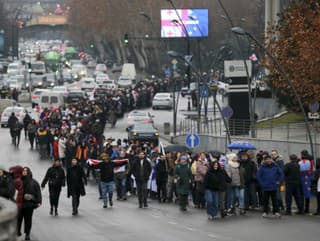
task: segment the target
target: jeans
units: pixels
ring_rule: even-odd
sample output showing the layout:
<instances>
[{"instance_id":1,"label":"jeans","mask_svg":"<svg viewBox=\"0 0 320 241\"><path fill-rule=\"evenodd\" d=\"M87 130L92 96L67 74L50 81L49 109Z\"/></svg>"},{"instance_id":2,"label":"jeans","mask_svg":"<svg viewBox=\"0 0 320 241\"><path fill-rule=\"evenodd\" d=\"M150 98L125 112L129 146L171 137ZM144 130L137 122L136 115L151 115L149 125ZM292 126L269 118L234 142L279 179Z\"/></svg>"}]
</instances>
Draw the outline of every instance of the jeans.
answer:
<instances>
[{"instance_id":1,"label":"jeans","mask_svg":"<svg viewBox=\"0 0 320 241\"><path fill-rule=\"evenodd\" d=\"M137 188L137 192L140 206L143 202L143 204L147 204L147 192L148 194L147 186L147 182L141 181L137 181L136 184Z\"/></svg>"},{"instance_id":2,"label":"jeans","mask_svg":"<svg viewBox=\"0 0 320 241\"><path fill-rule=\"evenodd\" d=\"M17 223L18 227L18 232L22 231L21 230L22 223L24 220L24 233L29 235L31 230L32 224L33 209L34 210L32 207L27 207L19 210L18 215L18 219Z\"/></svg>"},{"instance_id":3,"label":"jeans","mask_svg":"<svg viewBox=\"0 0 320 241\"><path fill-rule=\"evenodd\" d=\"M117 195L118 198L124 198L126 195L126 175L122 175L120 176L115 178L116 187Z\"/></svg>"},{"instance_id":4,"label":"jeans","mask_svg":"<svg viewBox=\"0 0 320 241\"><path fill-rule=\"evenodd\" d=\"M244 209L244 189L239 187L231 187L228 189L227 196L227 209L234 209L237 201L239 202L239 207L240 209Z\"/></svg>"},{"instance_id":5,"label":"jeans","mask_svg":"<svg viewBox=\"0 0 320 241\"><path fill-rule=\"evenodd\" d=\"M109 182L104 182L100 181L100 185L102 196L102 200L103 198L104 205L108 205L108 200L112 200L114 188L114 183L113 181Z\"/></svg>"},{"instance_id":6,"label":"jeans","mask_svg":"<svg viewBox=\"0 0 320 241\"><path fill-rule=\"evenodd\" d=\"M292 199L292 195L294 198L299 211L303 211L301 203L301 199L300 184L298 184L286 183L285 202L286 200L286 210L287 212L291 212Z\"/></svg>"},{"instance_id":7,"label":"jeans","mask_svg":"<svg viewBox=\"0 0 320 241\"><path fill-rule=\"evenodd\" d=\"M49 157L52 158L53 158L53 144L51 143L49 143Z\"/></svg>"},{"instance_id":8,"label":"jeans","mask_svg":"<svg viewBox=\"0 0 320 241\"><path fill-rule=\"evenodd\" d=\"M280 190L280 185L276 185L278 186L277 189L277 199L279 208L283 209L284 207L283 208L283 203Z\"/></svg>"},{"instance_id":9,"label":"jeans","mask_svg":"<svg viewBox=\"0 0 320 241\"><path fill-rule=\"evenodd\" d=\"M219 191L212 191L207 189L205 192L205 197L207 204L207 214L213 217L217 216L219 205Z\"/></svg>"},{"instance_id":10,"label":"jeans","mask_svg":"<svg viewBox=\"0 0 320 241\"><path fill-rule=\"evenodd\" d=\"M277 190L273 190L271 191L264 191L263 194L264 201L263 205L264 205L263 211L266 213L270 212L269 211L269 199L271 198L272 201L273 213L278 213L279 211L279 209L277 197Z\"/></svg>"},{"instance_id":11,"label":"jeans","mask_svg":"<svg viewBox=\"0 0 320 241\"><path fill-rule=\"evenodd\" d=\"M254 207L258 206L257 205L256 188L256 184L254 182L250 182L246 184L245 185L244 192L244 196L245 208L249 208L250 205Z\"/></svg>"},{"instance_id":12,"label":"jeans","mask_svg":"<svg viewBox=\"0 0 320 241\"><path fill-rule=\"evenodd\" d=\"M29 133L28 135L29 137L30 146L33 150L34 145L35 135L34 133Z\"/></svg>"},{"instance_id":13,"label":"jeans","mask_svg":"<svg viewBox=\"0 0 320 241\"><path fill-rule=\"evenodd\" d=\"M175 191L174 176L170 176L169 174L168 178L167 189L167 196L168 200L172 200L173 198L173 194Z\"/></svg>"},{"instance_id":14,"label":"jeans","mask_svg":"<svg viewBox=\"0 0 320 241\"><path fill-rule=\"evenodd\" d=\"M57 187L50 187L49 185L49 193L50 205L52 209L54 207L56 210L58 207L59 199L61 191L61 187L55 188Z\"/></svg>"}]
</instances>

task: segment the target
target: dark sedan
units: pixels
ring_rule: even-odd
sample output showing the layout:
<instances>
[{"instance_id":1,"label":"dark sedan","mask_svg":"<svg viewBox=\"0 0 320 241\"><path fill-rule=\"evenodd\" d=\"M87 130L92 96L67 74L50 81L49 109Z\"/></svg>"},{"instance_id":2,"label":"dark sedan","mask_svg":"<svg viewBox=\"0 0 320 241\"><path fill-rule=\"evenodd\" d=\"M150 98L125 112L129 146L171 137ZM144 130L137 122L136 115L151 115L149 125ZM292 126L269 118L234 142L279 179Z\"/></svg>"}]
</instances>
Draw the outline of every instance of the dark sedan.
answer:
<instances>
[{"instance_id":1,"label":"dark sedan","mask_svg":"<svg viewBox=\"0 0 320 241\"><path fill-rule=\"evenodd\" d=\"M149 142L149 143L153 142L156 145L158 145L159 141L159 132L152 123L136 123L131 127L127 128L128 134L128 140L131 141Z\"/></svg>"}]
</instances>

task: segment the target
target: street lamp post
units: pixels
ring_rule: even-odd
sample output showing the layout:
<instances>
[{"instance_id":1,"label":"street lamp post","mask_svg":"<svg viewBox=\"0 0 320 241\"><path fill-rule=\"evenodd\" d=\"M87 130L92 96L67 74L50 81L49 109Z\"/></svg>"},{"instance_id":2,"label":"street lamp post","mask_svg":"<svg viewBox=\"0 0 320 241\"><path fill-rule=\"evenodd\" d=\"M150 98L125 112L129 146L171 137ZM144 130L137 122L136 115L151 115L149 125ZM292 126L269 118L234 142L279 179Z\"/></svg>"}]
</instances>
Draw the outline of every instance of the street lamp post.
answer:
<instances>
[{"instance_id":1,"label":"street lamp post","mask_svg":"<svg viewBox=\"0 0 320 241\"><path fill-rule=\"evenodd\" d=\"M314 156L314 151L312 138L307 116L305 111L300 97L297 91L292 82L286 73L283 67L273 55L255 36L250 33L239 27L234 27L230 30L234 33L238 35L246 36L251 39L269 56L275 64L290 87L294 94L294 95L298 102L300 110L302 111L304 117L304 121L308 137L310 144L310 149L313 156Z\"/></svg>"},{"instance_id":2,"label":"street lamp post","mask_svg":"<svg viewBox=\"0 0 320 241\"><path fill-rule=\"evenodd\" d=\"M192 68L192 69L198 77L199 80L198 85L202 77L201 73L198 72L191 62L187 61L182 55L174 51L168 51L168 55L171 57L178 58L182 60ZM219 111L221 115L223 121L226 128L226 132L228 143L231 143L231 137L230 132L228 126L228 124L223 114L222 115L222 110L220 105L217 100L216 103L216 104ZM205 81L202 82L206 83Z\"/></svg>"}]
</instances>

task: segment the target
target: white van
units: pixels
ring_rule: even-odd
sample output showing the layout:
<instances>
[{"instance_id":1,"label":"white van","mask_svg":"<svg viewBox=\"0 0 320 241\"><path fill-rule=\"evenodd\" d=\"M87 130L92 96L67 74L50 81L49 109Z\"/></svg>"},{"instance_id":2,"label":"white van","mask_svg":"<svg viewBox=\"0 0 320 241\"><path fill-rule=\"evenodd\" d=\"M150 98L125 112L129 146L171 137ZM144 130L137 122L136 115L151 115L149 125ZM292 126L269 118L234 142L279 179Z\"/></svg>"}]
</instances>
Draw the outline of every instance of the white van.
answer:
<instances>
[{"instance_id":1,"label":"white van","mask_svg":"<svg viewBox=\"0 0 320 241\"><path fill-rule=\"evenodd\" d=\"M45 64L43 61L34 61L36 62L31 62L31 65L32 73L37 74L44 74L46 73L46 69Z\"/></svg>"},{"instance_id":2,"label":"white van","mask_svg":"<svg viewBox=\"0 0 320 241\"><path fill-rule=\"evenodd\" d=\"M7 74L10 76L14 75L18 75L21 74L22 69L22 65L20 63L16 62L12 63L11 62L8 66L7 70Z\"/></svg>"},{"instance_id":3,"label":"white van","mask_svg":"<svg viewBox=\"0 0 320 241\"><path fill-rule=\"evenodd\" d=\"M66 95L62 92L48 91L49 92L45 92L41 93L40 97L39 104L41 108L57 108L65 104Z\"/></svg>"}]
</instances>

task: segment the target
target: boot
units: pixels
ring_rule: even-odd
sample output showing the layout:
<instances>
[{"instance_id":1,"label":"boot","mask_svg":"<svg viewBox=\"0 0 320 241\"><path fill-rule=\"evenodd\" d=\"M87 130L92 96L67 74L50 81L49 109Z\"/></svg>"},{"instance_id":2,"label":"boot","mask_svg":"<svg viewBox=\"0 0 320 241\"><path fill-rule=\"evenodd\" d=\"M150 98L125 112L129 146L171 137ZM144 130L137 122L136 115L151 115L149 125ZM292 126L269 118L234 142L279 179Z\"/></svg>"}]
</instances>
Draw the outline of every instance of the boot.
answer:
<instances>
[{"instance_id":1,"label":"boot","mask_svg":"<svg viewBox=\"0 0 320 241\"><path fill-rule=\"evenodd\" d=\"M53 215L53 207L51 207L50 210L50 215Z\"/></svg>"},{"instance_id":2,"label":"boot","mask_svg":"<svg viewBox=\"0 0 320 241\"><path fill-rule=\"evenodd\" d=\"M58 216L58 211L56 207L55 210L55 216Z\"/></svg>"},{"instance_id":3,"label":"boot","mask_svg":"<svg viewBox=\"0 0 320 241\"><path fill-rule=\"evenodd\" d=\"M25 236L25 240L30 240L30 234L26 234Z\"/></svg>"}]
</instances>

